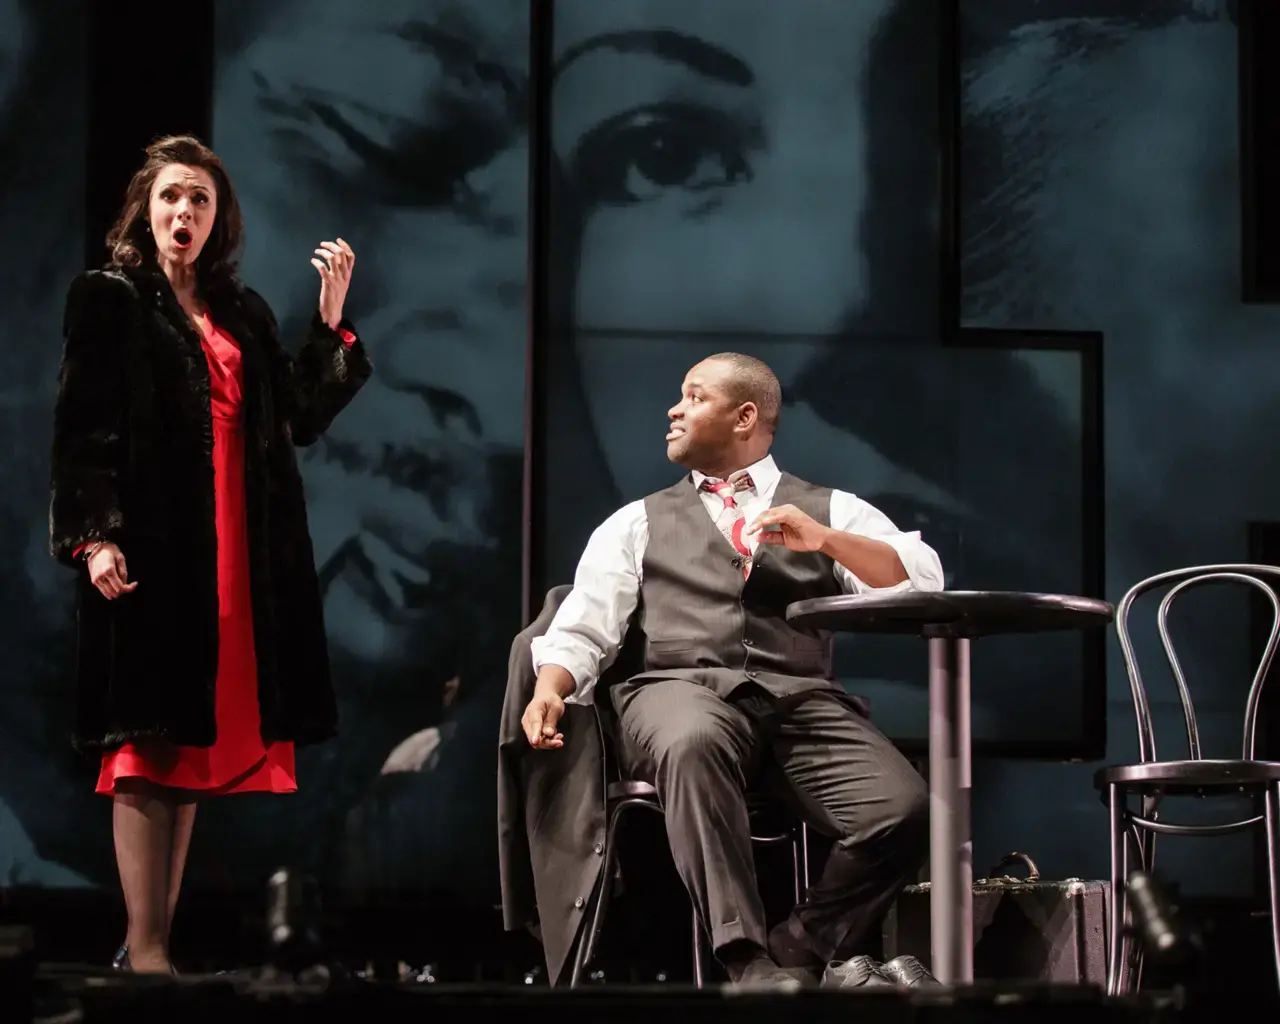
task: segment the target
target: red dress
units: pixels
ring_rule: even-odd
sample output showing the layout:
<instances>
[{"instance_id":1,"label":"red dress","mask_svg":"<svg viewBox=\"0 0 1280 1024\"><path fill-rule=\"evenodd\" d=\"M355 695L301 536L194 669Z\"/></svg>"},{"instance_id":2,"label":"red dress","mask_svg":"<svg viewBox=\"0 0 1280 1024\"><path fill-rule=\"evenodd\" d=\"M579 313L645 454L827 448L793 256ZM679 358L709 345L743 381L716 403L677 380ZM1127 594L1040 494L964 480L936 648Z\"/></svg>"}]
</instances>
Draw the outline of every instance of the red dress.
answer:
<instances>
[{"instance_id":1,"label":"red dress","mask_svg":"<svg viewBox=\"0 0 1280 1024\"><path fill-rule=\"evenodd\" d=\"M215 744L208 748L172 745L163 742L128 744L103 756L96 792L113 795L117 778L142 777L159 784L213 795L257 791L281 793L296 791L294 744L282 741L265 746L261 737L249 575L243 432L241 424L242 386L241 352L237 342L205 317L200 320L202 343L210 371L216 519L219 614L219 654L215 699L217 734Z\"/></svg>"}]
</instances>

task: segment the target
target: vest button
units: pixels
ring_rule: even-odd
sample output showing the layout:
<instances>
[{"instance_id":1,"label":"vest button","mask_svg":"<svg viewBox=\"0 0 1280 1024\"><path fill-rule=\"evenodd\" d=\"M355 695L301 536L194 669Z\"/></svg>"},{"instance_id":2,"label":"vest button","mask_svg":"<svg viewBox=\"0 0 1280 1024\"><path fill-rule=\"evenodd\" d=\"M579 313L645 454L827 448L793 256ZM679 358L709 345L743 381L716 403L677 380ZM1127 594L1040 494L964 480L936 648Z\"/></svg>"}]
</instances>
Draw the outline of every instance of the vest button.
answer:
<instances>
[{"instance_id":1,"label":"vest button","mask_svg":"<svg viewBox=\"0 0 1280 1024\"><path fill-rule=\"evenodd\" d=\"M731 564L736 568L741 568L743 563L741 557L734 557Z\"/></svg>"},{"instance_id":2,"label":"vest button","mask_svg":"<svg viewBox=\"0 0 1280 1024\"><path fill-rule=\"evenodd\" d=\"M574 901L574 907L580 909L583 907L585 900L581 897L577 897Z\"/></svg>"}]
</instances>

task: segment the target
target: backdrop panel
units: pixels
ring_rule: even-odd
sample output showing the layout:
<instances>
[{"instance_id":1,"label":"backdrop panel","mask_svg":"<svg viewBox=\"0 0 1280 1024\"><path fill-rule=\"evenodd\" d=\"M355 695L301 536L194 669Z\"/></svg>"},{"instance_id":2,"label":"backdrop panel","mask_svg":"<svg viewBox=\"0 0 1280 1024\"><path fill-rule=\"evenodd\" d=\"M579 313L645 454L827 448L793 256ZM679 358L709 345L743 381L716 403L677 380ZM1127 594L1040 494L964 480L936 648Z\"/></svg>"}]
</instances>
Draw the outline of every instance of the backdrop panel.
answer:
<instances>
[{"instance_id":1,"label":"backdrop panel","mask_svg":"<svg viewBox=\"0 0 1280 1024\"><path fill-rule=\"evenodd\" d=\"M220 842L199 837L198 883L253 884L276 862L306 863L330 881L353 889L447 889L463 897L496 890L494 747L509 641L519 627L521 481L524 437L528 6L523 0L472 2L219 2L213 139L241 193L248 233L243 277L269 298L287 340L296 336L316 305L318 278L307 262L318 241L342 235L358 254L349 305L376 368L371 383L302 461L340 702L340 738L301 756L299 797L212 808L201 828L221 830Z\"/></svg>"},{"instance_id":2,"label":"backdrop panel","mask_svg":"<svg viewBox=\"0 0 1280 1024\"><path fill-rule=\"evenodd\" d=\"M0 675L0 885L81 885L108 880L111 868L109 831L101 832L101 843L86 842L82 834L94 812L109 813L107 802L93 797L70 749L72 643L74 633L71 576L48 557L49 452L54 395L61 352L61 322L67 285L83 267L85 210L86 80L84 5L73 0L0 0L0 152L0 228L8 241L0 253L0 435L8 441L0 463L0 563L6 584L0 591L0 646L4 651L4 668Z\"/></svg>"},{"instance_id":3,"label":"backdrop panel","mask_svg":"<svg viewBox=\"0 0 1280 1024\"><path fill-rule=\"evenodd\" d=\"M1246 559L1246 520L1274 517L1280 497L1271 444L1280 424L1273 383L1280 368L1275 345L1280 311L1242 303L1237 5L1223 0L1052 0L1030 5L1014 0L965 0L961 3L963 55L963 304L965 324L1001 328L1096 330L1105 337L1107 596L1116 601L1139 579L1179 566ZM985 808L975 805L975 828L993 844L979 863L1038 834L1047 837L1045 859L1072 874L1105 878L1106 825L1085 769L1032 769L1022 765L985 765L974 789L992 794ZM1251 673L1247 595L1207 593L1190 596L1173 614L1172 629L1197 707L1206 756L1238 755L1242 714ZM1214 840L1209 871L1195 843L1163 845L1162 868L1195 892L1248 890L1251 836ZM1135 611L1138 648L1164 738L1161 756L1183 756L1187 741L1150 607ZM1136 757L1133 709L1117 646L1111 642L1109 762Z\"/></svg>"}]
</instances>

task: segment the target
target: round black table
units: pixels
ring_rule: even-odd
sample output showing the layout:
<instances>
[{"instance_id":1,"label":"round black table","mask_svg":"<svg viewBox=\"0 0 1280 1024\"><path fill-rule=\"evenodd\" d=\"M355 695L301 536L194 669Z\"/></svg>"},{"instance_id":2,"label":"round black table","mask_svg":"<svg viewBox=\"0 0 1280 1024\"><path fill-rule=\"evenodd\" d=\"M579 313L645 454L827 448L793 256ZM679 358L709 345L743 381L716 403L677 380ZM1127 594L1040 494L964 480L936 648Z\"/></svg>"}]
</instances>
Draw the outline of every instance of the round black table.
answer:
<instances>
[{"instance_id":1,"label":"round black table","mask_svg":"<svg viewBox=\"0 0 1280 1024\"><path fill-rule=\"evenodd\" d=\"M787 608L786 617L795 626L809 630L915 635L929 640L929 741L931 936L933 973L943 985L973 982L972 843L970 819L971 749L969 656L971 639L993 635L1073 630L1104 626L1113 619L1113 607L1105 601L1075 596L1010 592L966 591L892 591L796 601Z\"/></svg>"}]
</instances>

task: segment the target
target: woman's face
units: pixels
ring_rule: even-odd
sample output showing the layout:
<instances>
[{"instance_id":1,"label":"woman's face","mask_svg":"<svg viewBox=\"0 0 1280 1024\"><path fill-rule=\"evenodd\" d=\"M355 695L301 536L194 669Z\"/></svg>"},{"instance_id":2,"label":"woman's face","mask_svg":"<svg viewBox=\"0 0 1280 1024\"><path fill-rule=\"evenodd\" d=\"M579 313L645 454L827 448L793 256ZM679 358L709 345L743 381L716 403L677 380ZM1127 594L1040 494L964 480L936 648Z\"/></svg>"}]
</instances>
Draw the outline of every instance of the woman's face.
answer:
<instances>
[{"instance_id":1,"label":"woman's face","mask_svg":"<svg viewBox=\"0 0 1280 1024\"><path fill-rule=\"evenodd\" d=\"M203 168L174 163L161 168L151 188L148 215L149 222L159 258L163 263L188 266L196 262L213 229L217 214L217 191L212 176Z\"/></svg>"},{"instance_id":2,"label":"woman's face","mask_svg":"<svg viewBox=\"0 0 1280 1024\"><path fill-rule=\"evenodd\" d=\"M302 456L317 563L326 582L326 615L331 640L359 658L419 666L432 660L421 648L449 630L438 617L458 605L452 575L460 558L479 568L496 543L489 523L496 459L522 451L524 419L524 308L527 163L521 96L528 57L527 5L520 1L466 5L405 0L358 6L336 0L316 5L273 5L270 22L245 47L219 63L215 123L220 150L239 186L251 240L244 263L245 278L268 295L286 328L311 316L317 289L306 263L317 240L341 232L360 256L348 306L376 368L372 379L322 440Z\"/></svg>"}]
</instances>

